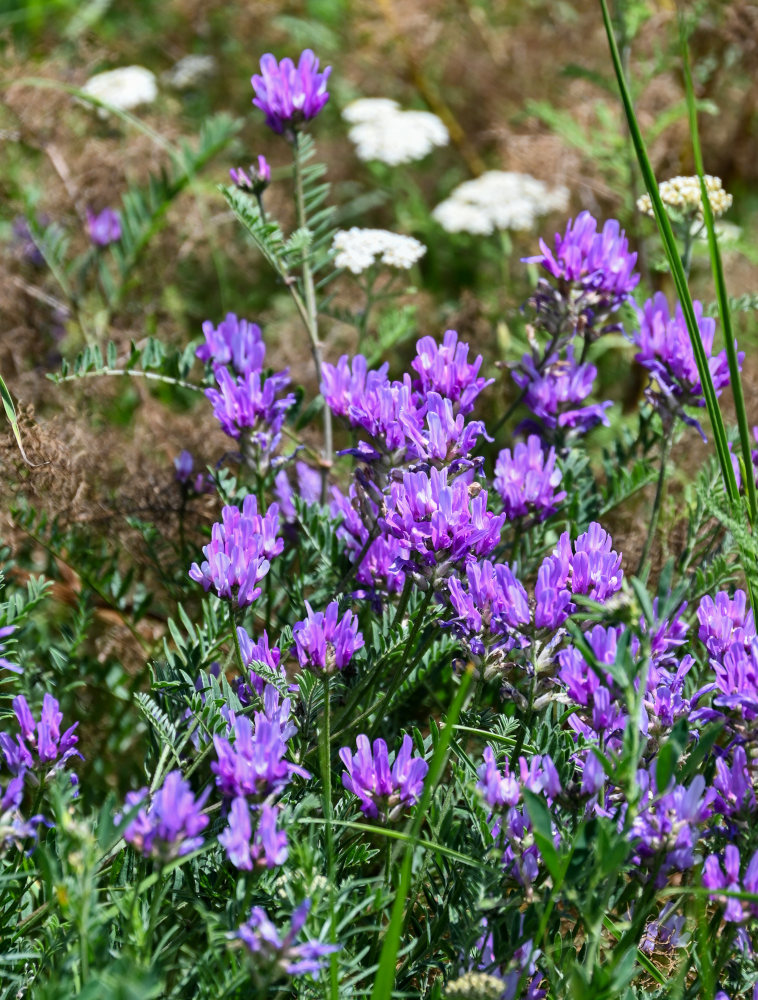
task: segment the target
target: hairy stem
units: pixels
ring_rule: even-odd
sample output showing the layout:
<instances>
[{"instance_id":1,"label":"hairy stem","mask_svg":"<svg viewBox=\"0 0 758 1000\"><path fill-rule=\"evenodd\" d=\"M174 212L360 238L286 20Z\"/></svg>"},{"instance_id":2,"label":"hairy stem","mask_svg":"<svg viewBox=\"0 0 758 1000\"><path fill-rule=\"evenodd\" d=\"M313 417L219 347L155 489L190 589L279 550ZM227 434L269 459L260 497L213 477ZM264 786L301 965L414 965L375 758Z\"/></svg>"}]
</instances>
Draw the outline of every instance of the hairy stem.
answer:
<instances>
[{"instance_id":1,"label":"hairy stem","mask_svg":"<svg viewBox=\"0 0 758 1000\"><path fill-rule=\"evenodd\" d=\"M330 943L337 944L337 934L335 904L335 859L334 848L332 790L331 780L330 725L330 677L328 673L323 676L324 692L323 718L320 733L321 774L323 790L327 864L327 873L329 884L330 930ZM338 965L337 954L333 951L329 960L329 976L331 1000L339 1000Z\"/></svg>"}]
</instances>

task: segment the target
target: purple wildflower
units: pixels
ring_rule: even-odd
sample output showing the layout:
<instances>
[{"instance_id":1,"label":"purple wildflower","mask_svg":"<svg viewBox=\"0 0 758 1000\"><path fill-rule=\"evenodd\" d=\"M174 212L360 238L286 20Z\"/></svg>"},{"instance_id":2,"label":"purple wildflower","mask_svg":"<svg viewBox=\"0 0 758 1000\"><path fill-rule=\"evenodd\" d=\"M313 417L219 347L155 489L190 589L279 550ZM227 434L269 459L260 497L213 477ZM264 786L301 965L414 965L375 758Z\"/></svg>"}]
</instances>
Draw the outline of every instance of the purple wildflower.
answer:
<instances>
[{"instance_id":1,"label":"purple wildflower","mask_svg":"<svg viewBox=\"0 0 758 1000\"><path fill-rule=\"evenodd\" d=\"M318 673L330 674L343 669L350 661L357 650L364 646L363 636L358 629L358 620L349 609L342 618L338 620L339 606L337 601L331 602L324 612L314 612L306 600L307 618L293 625L293 636L300 666Z\"/></svg>"},{"instance_id":2,"label":"purple wildflower","mask_svg":"<svg viewBox=\"0 0 758 1000\"><path fill-rule=\"evenodd\" d=\"M487 493L476 484L470 484L465 476L460 476L449 483L447 469L439 470L432 468L429 476L423 472L405 472L401 482L392 483L390 495L386 498L384 516L379 522L410 551L411 557L406 568L414 569L414 560L424 569L433 567L437 578L442 578L458 565L488 554L498 545L505 515L496 515L487 510Z\"/></svg>"},{"instance_id":3,"label":"purple wildflower","mask_svg":"<svg viewBox=\"0 0 758 1000\"><path fill-rule=\"evenodd\" d=\"M180 770L174 770L167 775L161 788L156 791L146 808L142 808L124 831L124 838L133 848L146 856L166 862L189 853L203 845L203 838L199 835L208 824L208 817L202 814L202 808L210 792L210 786L196 799L188 782L184 780ZM127 809L145 801L149 795L147 787L137 792L127 793L125 802Z\"/></svg>"},{"instance_id":4,"label":"purple wildflower","mask_svg":"<svg viewBox=\"0 0 758 1000\"><path fill-rule=\"evenodd\" d=\"M703 407L705 402L690 337L680 303L672 316L665 295L659 292L638 311L639 328L631 338L638 350L634 359L651 373L651 383L646 392L647 399L659 410L664 421L671 421L677 416L698 430L705 441L705 436L698 421L684 412L684 406ZM703 316L702 305L695 300L693 306L705 354L717 396L730 381L726 349L713 355L713 344L716 324L714 319ZM739 352L738 359L740 366L744 358L744 352Z\"/></svg>"},{"instance_id":5,"label":"purple wildflower","mask_svg":"<svg viewBox=\"0 0 758 1000\"><path fill-rule=\"evenodd\" d=\"M319 74L319 61L311 50L306 49L301 54L296 68L291 59L285 57L279 64L272 54L266 53L260 60L261 75L255 75L250 79L256 95L252 103L264 112L267 125L275 132L291 138L302 123L317 116L330 98L326 86L331 70L330 66Z\"/></svg>"},{"instance_id":6,"label":"purple wildflower","mask_svg":"<svg viewBox=\"0 0 758 1000\"><path fill-rule=\"evenodd\" d=\"M202 326L205 341L196 350L196 356L205 363L211 364L215 370L230 365L235 375L245 376L252 372L262 370L265 358L265 344L262 339L261 329L258 325L239 318L234 313L228 313L224 320L215 328L211 321L205 321Z\"/></svg>"},{"instance_id":7,"label":"purple wildflower","mask_svg":"<svg viewBox=\"0 0 758 1000\"><path fill-rule=\"evenodd\" d=\"M243 502L242 510L233 506L223 507L222 520L212 526L210 544L203 547L204 561L200 565L193 563L189 572L190 578L202 585L206 592L212 587L220 597L234 600L239 608L250 604L262 593L258 583L268 573L271 559L283 550L283 540L277 537L279 523L278 504L272 504L264 516L257 513L257 497L250 493Z\"/></svg>"},{"instance_id":8,"label":"purple wildflower","mask_svg":"<svg viewBox=\"0 0 758 1000\"><path fill-rule=\"evenodd\" d=\"M287 522L294 522L298 519L292 496L296 493L306 505L310 506L320 502L321 495L322 475L318 470L312 468L302 461L295 461L295 469L297 488L293 489L286 469L280 469L275 478L274 489L282 514Z\"/></svg>"},{"instance_id":9,"label":"purple wildflower","mask_svg":"<svg viewBox=\"0 0 758 1000\"><path fill-rule=\"evenodd\" d=\"M457 622L460 630L472 637L477 637L470 644L473 652L480 656L488 643L480 637L488 633L492 636L509 637L513 631L531 621L526 591L507 564L493 564L486 559L479 562L469 562L466 566L467 589L455 575L448 579L450 601L458 616Z\"/></svg>"},{"instance_id":10,"label":"purple wildflower","mask_svg":"<svg viewBox=\"0 0 758 1000\"><path fill-rule=\"evenodd\" d=\"M399 593L403 587L406 575L395 566L409 559L409 551L394 537L380 534L373 540L363 556L355 575L356 581L365 588L354 595L360 597L372 595L380 588L390 593ZM336 533L345 543L349 553L356 557L361 553L369 539L369 529L365 523L375 524L378 516L378 507L368 495L360 496L354 484L347 497L336 487L332 487L332 500L330 508L331 517L341 520Z\"/></svg>"},{"instance_id":11,"label":"purple wildflower","mask_svg":"<svg viewBox=\"0 0 758 1000\"><path fill-rule=\"evenodd\" d=\"M446 330L441 346L430 336L422 337L416 344L417 353L411 365L419 376L416 387L423 396L432 390L453 402L456 412L466 415L473 409L476 398L483 389L493 383L495 379L486 379L478 375L483 360L480 354L470 364L468 360L469 345L463 341L459 342L456 330Z\"/></svg>"},{"instance_id":12,"label":"purple wildflower","mask_svg":"<svg viewBox=\"0 0 758 1000\"><path fill-rule=\"evenodd\" d=\"M119 240L122 234L120 214L109 208L105 208L101 213L95 214L87 209L87 221L90 239L94 245L103 247Z\"/></svg>"},{"instance_id":13,"label":"purple wildflower","mask_svg":"<svg viewBox=\"0 0 758 1000\"><path fill-rule=\"evenodd\" d=\"M312 941L293 944L304 925L311 906L310 900L306 899L293 913L290 929L282 938L262 907L254 907L247 923L241 925L235 937L239 938L255 958L256 969L265 968L271 975L288 976L310 973L317 975L325 965L324 957L338 950L340 946Z\"/></svg>"},{"instance_id":14,"label":"purple wildflower","mask_svg":"<svg viewBox=\"0 0 758 1000\"><path fill-rule=\"evenodd\" d=\"M479 780L476 786L491 809L500 810L506 807L514 807L519 803L521 795L521 787L517 777L510 772L508 760L505 760L505 773L501 772L497 764L494 752L491 747L485 746L483 753L483 763L477 771Z\"/></svg>"},{"instance_id":15,"label":"purple wildflower","mask_svg":"<svg viewBox=\"0 0 758 1000\"><path fill-rule=\"evenodd\" d=\"M582 304L586 310L591 310L589 317L591 323L595 314L612 312L629 299L633 290L639 282L641 276L634 270L638 254L630 253L627 239L617 220L609 219L598 232L598 221L586 210L568 223L564 236L556 232L554 251L541 239L539 255L523 259L527 262L540 264L562 286L573 286L582 293Z\"/></svg>"},{"instance_id":16,"label":"purple wildflower","mask_svg":"<svg viewBox=\"0 0 758 1000\"><path fill-rule=\"evenodd\" d=\"M211 769L216 775L216 783L223 795L228 798L247 796L262 799L286 786L294 774L307 778L311 775L301 767L285 760L289 739L296 730L290 720L290 700L286 697L280 704L278 691L271 685L266 685L263 692L264 710L255 713L253 722L246 715L235 718L232 725L233 741L221 735L213 736L218 761L211 762Z\"/></svg>"},{"instance_id":17,"label":"purple wildflower","mask_svg":"<svg viewBox=\"0 0 758 1000\"><path fill-rule=\"evenodd\" d=\"M215 372L218 389L210 387L205 390L205 395L212 404L214 415L227 435L240 440L243 453L247 458L247 450L251 448L257 453L267 455L275 450L281 437L281 432L287 412L296 401L293 393L283 394L290 383L287 369L264 378L259 370L250 371L245 375L233 377L226 368L218 368Z\"/></svg>"},{"instance_id":18,"label":"purple wildflower","mask_svg":"<svg viewBox=\"0 0 758 1000\"><path fill-rule=\"evenodd\" d=\"M242 704L247 706L252 700L252 692L261 697L268 679L264 673L263 677L256 669L260 665L268 669L273 676L285 679L285 673L284 668L280 666L281 652L277 646L269 647L269 640L266 631L262 632L261 638L257 643L253 643L252 639L243 627L237 627L237 633L242 661L249 667L248 679L238 678L237 694Z\"/></svg>"},{"instance_id":19,"label":"purple wildflower","mask_svg":"<svg viewBox=\"0 0 758 1000\"><path fill-rule=\"evenodd\" d=\"M0 642L0 668L4 668L18 674L24 673L22 668L1 655L5 650L5 644ZM0 639L5 639L9 637L14 633L16 626L12 625L8 625L0 627Z\"/></svg>"},{"instance_id":20,"label":"purple wildflower","mask_svg":"<svg viewBox=\"0 0 758 1000\"><path fill-rule=\"evenodd\" d=\"M677 915L673 910L676 905L675 901L666 905L657 919L648 923L639 947L644 953L651 954L655 951L671 952L675 948L682 947L689 938L689 934L684 934L686 919L683 915Z\"/></svg>"},{"instance_id":21,"label":"purple wildflower","mask_svg":"<svg viewBox=\"0 0 758 1000\"><path fill-rule=\"evenodd\" d=\"M541 521L555 512L560 504L566 497L566 491L556 492L562 480L562 473L556 466L555 449L551 447L546 454L539 436L530 435L526 443L520 442L514 446L513 453L507 448L500 452L495 467L494 487L502 498L504 510L509 520L529 514L534 515Z\"/></svg>"},{"instance_id":22,"label":"purple wildflower","mask_svg":"<svg viewBox=\"0 0 758 1000\"><path fill-rule=\"evenodd\" d=\"M415 804L421 796L424 780L428 771L428 764L420 757L412 755L413 741L407 733L390 769L387 743L379 737L373 742L373 751L367 735L361 734L356 737L357 752L353 754L348 747L343 747L338 754L346 768L342 776L343 786L359 798L361 811L369 817L392 821L398 819L404 810Z\"/></svg>"},{"instance_id":23,"label":"purple wildflower","mask_svg":"<svg viewBox=\"0 0 758 1000\"><path fill-rule=\"evenodd\" d=\"M698 635L712 657L718 659L729 649L736 645L740 645L747 650L756 636L756 631L752 609L749 605L746 593L738 588L731 599L726 591L719 592L714 599L707 595L701 600L697 613L698 620L700 624Z\"/></svg>"},{"instance_id":24,"label":"purple wildflower","mask_svg":"<svg viewBox=\"0 0 758 1000\"><path fill-rule=\"evenodd\" d=\"M721 889L736 892L758 893L758 850L752 857L740 881L740 856L738 848L732 844L728 844L722 860L715 855L710 855L704 862L702 880L704 888L715 890ZM741 900L733 897L725 897L714 894L709 897L725 906L724 921L740 924L750 917L758 917L758 904Z\"/></svg>"},{"instance_id":25,"label":"purple wildflower","mask_svg":"<svg viewBox=\"0 0 758 1000\"><path fill-rule=\"evenodd\" d=\"M288 858L288 842L286 832L277 830L278 809L265 803L257 814L258 819L253 836L250 808L245 798L237 797L233 801L230 809L228 827L218 838L232 864L240 870L252 871L256 867L274 868L283 864Z\"/></svg>"},{"instance_id":26,"label":"purple wildflower","mask_svg":"<svg viewBox=\"0 0 758 1000\"><path fill-rule=\"evenodd\" d=\"M198 473L192 481L192 476L194 468L194 460L192 454L185 449L174 459L175 473L176 480L187 493L193 492L199 494L213 492L214 486L212 479L202 473Z\"/></svg>"},{"instance_id":27,"label":"purple wildflower","mask_svg":"<svg viewBox=\"0 0 758 1000\"><path fill-rule=\"evenodd\" d=\"M28 838L36 838L38 825L46 821L42 815L38 814L27 819L22 816L20 809L23 798L24 790L25 772L23 771L9 780L4 793L0 788L0 846L14 844L21 849L22 842Z\"/></svg>"},{"instance_id":28,"label":"purple wildflower","mask_svg":"<svg viewBox=\"0 0 758 1000\"><path fill-rule=\"evenodd\" d=\"M60 726L63 717L57 700L47 692L43 699L43 704L39 722L35 721L24 696L20 695L13 699L13 708L21 731L14 742L7 732L0 733L0 744L10 771L17 776L28 769L38 768L45 771L62 768L72 756L82 757L75 748L79 738L74 734L78 721L61 735Z\"/></svg>"},{"instance_id":29,"label":"purple wildflower","mask_svg":"<svg viewBox=\"0 0 758 1000\"><path fill-rule=\"evenodd\" d=\"M247 171L240 167L230 169L230 177L235 186L259 197L269 184L271 180L271 169L264 155L259 155L257 164L249 167Z\"/></svg>"},{"instance_id":30,"label":"purple wildflower","mask_svg":"<svg viewBox=\"0 0 758 1000\"><path fill-rule=\"evenodd\" d=\"M565 360L553 353L538 370L531 355L526 353L512 373L513 380L525 392L524 403L540 421L540 431L543 437L560 430L564 434L584 434L600 423L610 425L605 410L613 404L609 401L599 404L578 405L590 395L597 372L596 367L589 363L579 364L575 361L573 347L568 347Z\"/></svg>"},{"instance_id":31,"label":"purple wildflower","mask_svg":"<svg viewBox=\"0 0 758 1000\"><path fill-rule=\"evenodd\" d=\"M753 812L756 806L756 799L751 772L748 766L747 755L742 745L735 747L732 756L731 768L724 757L719 757L716 761L716 773L713 779L713 786L717 794L714 803L715 810L726 816L747 815Z\"/></svg>"}]
</instances>

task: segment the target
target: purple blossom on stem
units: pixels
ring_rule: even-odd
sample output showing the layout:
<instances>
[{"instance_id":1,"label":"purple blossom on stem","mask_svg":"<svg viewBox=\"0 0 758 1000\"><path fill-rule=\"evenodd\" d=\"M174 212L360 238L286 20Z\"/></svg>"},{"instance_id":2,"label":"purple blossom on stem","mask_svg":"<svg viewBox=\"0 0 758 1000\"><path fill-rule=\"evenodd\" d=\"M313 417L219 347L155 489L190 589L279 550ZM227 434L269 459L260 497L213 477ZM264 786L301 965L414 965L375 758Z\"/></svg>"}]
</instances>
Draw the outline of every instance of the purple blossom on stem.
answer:
<instances>
[{"instance_id":1,"label":"purple blossom on stem","mask_svg":"<svg viewBox=\"0 0 758 1000\"><path fill-rule=\"evenodd\" d=\"M584 308L591 311L589 317L591 323L595 313L613 311L630 298L632 292L640 280L640 275L634 270L637 258L637 253L630 253L627 239L617 220L609 219L598 231L598 221L586 210L568 223L564 234L556 233L554 250L540 239L540 254L524 258L524 262L540 264L562 287L573 286L582 292Z\"/></svg>"},{"instance_id":2,"label":"purple blossom on stem","mask_svg":"<svg viewBox=\"0 0 758 1000\"><path fill-rule=\"evenodd\" d=\"M343 786L359 798L361 811L370 818L379 818L383 821L393 821L399 818L403 811L416 803L421 796L424 780L428 771L428 764L420 756L412 756L413 741L407 733L390 769L387 744L381 737L374 740L373 751L367 735L361 734L356 738L357 752L353 754L348 747L343 747L338 754L346 769L342 776Z\"/></svg>"},{"instance_id":3,"label":"purple blossom on stem","mask_svg":"<svg viewBox=\"0 0 758 1000\"><path fill-rule=\"evenodd\" d=\"M307 898L293 913L290 929L282 938L262 907L254 907L247 923L241 925L236 935L255 958L256 969L264 968L271 973L290 976L310 973L317 975L325 965L324 957L340 949L338 945L326 944L311 940L298 944L293 943L304 926L311 905Z\"/></svg>"},{"instance_id":4,"label":"purple blossom on stem","mask_svg":"<svg viewBox=\"0 0 758 1000\"><path fill-rule=\"evenodd\" d=\"M467 589L459 578L451 576L448 581L450 601L458 616L456 623L460 631L472 638L471 650L480 656L488 643L482 638L487 635L499 637L508 637L521 626L529 623L530 615L526 590L507 564L493 564L486 559L479 562L471 562L466 565Z\"/></svg>"},{"instance_id":5,"label":"purple blossom on stem","mask_svg":"<svg viewBox=\"0 0 758 1000\"><path fill-rule=\"evenodd\" d=\"M277 537L279 523L278 504L272 504L264 516L257 513L257 497L250 493L243 502L242 510L234 506L223 507L222 520L212 526L210 544L203 547L204 560L200 565L193 563L189 572L190 578L203 586L206 592L212 587L220 597L235 601L239 608L252 603L262 593L258 583L269 571L271 559L283 550L283 540Z\"/></svg>"},{"instance_id":6,"label":"purple blossom on stem","mask_svg":"<svg viewBox=\"0 0 758 1000\"><path fill-rule=\"evenodd\" d=\"M0 668L4 668L18 674L24 673L22 668L10 661L2 655L5 650L5 644L0 641ZM9 637L14 633L16 626L12 625L8 625L0 627L0 639L5 639Z\"/></svg>"},{"instance_id":7,"label":"purple blossom on stem","mask_svg":"<svg viewBox=\"0 0 758 1000\"><path fill-rule=\"evenodd\" d=\"M250 450L257 454L267 455L275 450L278 445L287 412L296 401L293 393L282 395L291 382L287 370L263 378L261 371L251 371L244 375L233 377L226 368L218 368L215 373L218 389L210 387L205 390L205 395L212 404L214 415L227 435L240 440L243 453L247 458Z\"/></svg>"},{"instance_id":8,"label":"purple blossom on stem","mask_svg":"<svg viewBox=\"0 0 758 1000\"><path fill-rule=\"evenodd\" d=\"M185 449L174 460L176 481L188 492L199 494L213 492L214 488L213 482L209 476L199 473L195 476L194 481L191 481L194 468L194 460L192 454Z\"/></svg>"},{"instance_id":9,"label":"purple blossom on stem","mask_svg":"<svg viewBox=\"0 0 758 1000\"><path fill-rule=\"evenodd\" d=\"M216 775L216 784L226 798L251 797L261 800L285 787L295 774L309 779L310 775L304 768L285 760L289 739L296 730L290 720L290 700L286 697L280 705L278 691L270 684L264 688L264 710L255 713L253 722L246 715L235 718L232 724L233 741L221 735L213 736L217 760L211 763L211 769Z\"/></svg>"},{"instance_id":10,"label":"purple blossom on stem","mask_svg":"<svg viewBox=\"0 0 758 1000\"><path fill-rule=\"evenodd\" d=\"M277 646L270 647L267 632L264 630L259 641L255 644L244 627L237 627L237 633L240 652L242 660L249 669L248 678L239 678L237 685L237 694L242 704L247 705L251 703L253 692L260 697L270 679L257 672L256 667L263 665L274 675L282 679L286 677L284 669L280 664L281 652Z\"/></svg>"},{"instance_id":11,"label":"purple blossom on stem","mask_svg":"<svg viewBox=\"0 0 758 1000\"><path fill-rule=\"evenodd\" d=\"M98 215L87 209L87 221L90 239L94 245L103 247L119 240L122 234L120 217L119 213L109 208L105 208Z\"/></svg>"},{"instance_id":12,"label":"purple blossom on stem","mask_svg":"<svg viewBox=\"0 0 758 1000\"><path fill-rule=\"evenodd\" d=\"M23 841L29 838L36 838L38 825L46 820L40 814L25 819L20 812L24 791L25 772L23 771L9 780L4 792L0 788L0 846L7 846L14 844L20 849Z\"/></svg>"},{"instance_id":13,"label":"purple blossom on stem","mask_svg":"<svg viewBox=\"0 0 758 1000\"><path fill-rule=\"evenodd\" d=\"M752 857L740 881L740 856L738 848L730 843L726 848L722 859L713 854L706 858L703 868L702 883L707 889L758 894L758 850ZM734 897L726 897L713 894L709 898L725 906L724 921L740 924L749 918L758 916L758 904L741 900Z\"/></svg>"},{"instance_id":14,"label":"purple blossom on stem","mask_svg":"<svg viewBox=\"0 0 758 1000\"><path fill-rule=\"evenodd\" d=\"M613 404L609 401L599 404L578 405L591 393L597 373L596 367L589 363L579 364L575 361L573 348L569 347L563 360L556 354L551 355L539 369L530 354L525 354L517 367L513 369L512 376L517 385L524 391L524 403L540 421L539 429L542 436L555 436L557 432L583 434L600 423L610 425L605 410Z\"/></svg>"},{"instance_id":15,"label":"purple blossom on stem","mask_svg":"<svg viewBox=\"0 0 758 1000\"><path fill-rule=\"evenodd\" d=\"M454 403L456 413L466 414L472 411L476 399L483 389L493 383L495 379L486 379L478 375L483 360L480 354L470 364L468 360L469 344L459 340L456 330L446 330L441 346L430 336L422 337L416 344L417 354L411 364L418 376L415 386L422 396L433 390Z\"/></svg>"},{"instance_id":16,"label":"purple blossom on stem","mask_svg":"<svg viewBox=\"0 0 758 1000\"><path fill-rule=\"evenodd\" d=\"M259 155L257 164L249 167L247 171L240 167L230 169L230 177L235 186L256 196L260 196L269 184L271 180L271 169L264 155Z\"/></svg>"},{"instance_id":17,"label":"purple blossom on stem","mask_svg":"<svg viewBox=\"0 0 758 1000\"><path fill-rule=\"evenodd\" d=\"M487 510L487 493L476 484L470 484L465 476L460 476L449 483L447 469L438 470L432 467L429 476L424 472L405 472L401 482L392 482L390 494L386 499L384 516L379 522L412 553L407 568L414 568L414 558L423 569L434 568L438 577L446 576L456 566L488 554L498 545L505 515L496 515Z\"/></svg>"},{"instance_id":18,"label":"purple blossom on stem","mask_svg":"<svg viewBox=\"0 0 758 1000\"><path fill-rule=\"evenodd\" d=\"M246 798L238 797L233 800L230 810L227 829L218 837L219 842L224 848L231 863L240 870L252 871L256 867L274 868L284 864L288 856L288 842L286 832L277 830L278 809L265 803L257 814L258 818L254 833L252 827L251 810Z\"/></svg>"},{"instance_id":19,"label":"purple blossom on stem","mask_svg":"<svg viewBox=\"0 0 758 1000\"><path fill-rule=\"evenodd\" d=\"M321 473L301 461L295 461L295 469L297 488L293 489L286 469L281 469L275 476L274 492L278 500L281 512L287 522L294 522L298 519L293 500L295 492L308 507L320 502L321 492Z\"/></svg>"},{"instance_id":20,"label":"purple blossom on stem","mask_svg":"<svg viewBox=\"0 0 758 1000\"><path fill-rule=\"evenodd\" d=\"M536 516L540 522L555 512L559 505L566 497L566 491L556 491L562 480L561 470L556 467L556 455L553 447L546 452L539 437L531 434L526 443L519 442L514 446L513 453L508 448L501 450L495 465L494 487L502 498L505 513L509 520L530 514Z\"/></svg>"},{"instance_id":21,"label":"purple blossom on stem","mask_svg":"<svg viewBox=\"0 0 758 1000\"><path fill-rule=\"evenodd\" d=\"M364 552L365 545L369 542L370 531L365 522L375 524L378 516L378 507L371 498L365 495L361 496L353 484L347 497L336 487L332 487L332 500L330 504L330 512L333 518L342 520L337 529L337 535L345 542L348 552L356 558L363 552L359 566L355 573L356 581L364 587L353 596L362 597L374 595L377 590L383 589L390 593L400 593L406 580L403 571L396 568L397 563L404 563L409 557L409 552L394 537L380 533ZM361 510L366 511L362 517Z\"/></svg>"},{"instance_id":22,"label":"purple blossom on stem","mask_svg":"<svg viewBox=\"0 0 758 1000\"><path fill-rule=\"evenodd\" d=\"M15 743L8 732L0 733L0 743L9 769L16 776L29 769L37 769L47 771L64 767L68 760L74 756L81 757L76 748L78 738L75 733L78 721L61 735L60 726L63 717L57 700L47 692L43 699L43 704L39 722L35 721L24 696L20 695L13 699L13 707L20 730Z\"/></svg>"},{"instance_id":23,"label":"purple blossom on stem","mask_svg":"<svg viewBox=\"0 0 758 1000\"><path fill-rule=\"evenodd\" d=\"M253 372L261 372L264 363L266 347L262 339L262 332L258 325L237 317L234 313L228 313L223 321L215 328L210 320L203 323L202 328L205 340L196 350L196 356L205 363L211 364L214 371L229 365L236 376L245 376Z\"/></svg>"},{"instance_id":24,"label":"purple blossom on stem","mask_svg":"<svg viewBox=\"0 0 758 1000\"><path fill-rule=\"evenodd\" d=\"M747 650L756 636L756 632L752 608L750 607L746 593L738 589L731 598L725 590L717 593L715 599L707 594L701 601L697 611L699 626L698 637L713 658L719 658L734 645L740 645Z\"/></svg>"},{"instance_id":25,"label":"purple blossom on stem","mask_svg":"<svg viewBox=\"0 0 758 1000\"><path fill-rule=\"evenodd\" d=\"M647 398L659 411L665 422L671 422L677 416L696 428L705 441L705 436L698 421L684 412L684 406L704 407L705 403L692 345L680 303L672 316L665 295L659 292L638 311L639 328L631 338L638 350L634 359L651 373L651 383L646 392ZM713 354L715 319L703 316L702 304L696 300L693 305L705 355L717 396L729 383L730 379L726 350ZM740 367L745 356L741 351L737 356Z\"/></svg>"},{"instance_id":26,"label":"purple blossom on stem","mask_svg":"<svg viewBox=\"0 0 758 1000\"><path fill-rule=\"evenodd\" d=\"M739 745L733 750L731 766L723 756L716 759L716 772L713 779L713 786L717 794L714 800L714 810L728 817L752 813L756 806L756 799L752 776L748 764L746 752L743 746Z\"/></svg>"},{"instance_id":27,"label":"purple blossom on stem","mask_svg":"<svg viewBox=\"0 0 758 1000\"><path fill-rule=\"evenodd\" d=\"M293 636L299 661L301 668L307 668L317 673L330 674L343 669L350 661L357 650L364 646L363 636L358 629L358 620L349 609L340 620L338 601L331 602L324 612L314 612L306 600L307 619L297 622L293 627Z\"/></svg>"},{"instance_id":28,"label":"purple blossom on stem","mask_svg":"<svg viewBox=\"0 0 758 1000\"><path fill-rule=\"evenodd\" d=\"M145 808L140 809L135 819L131 821L124 831L124 839L137 851L164 863L193 851L203 845L203 838L199 835L209 823L208 817L202 814L202 808L210 792L209 787L196 799L188 782L183 779L181 771L175 770L167 775L161 788L156 791ZM147 800L149 796L148 788L144 788L137 792L127 793L125 802L127 809Z\"/></svg>"},{"instance_id":29,"label":"purple blossom on stem","mask_svg":"<svg viewBox=\"0 0 758 1000\"><path fill-rule=\"evenodd\" d=\"M272 54L266 53L260 60L261 74L252 76L251 80L255 95L252 103L265 114L266 123L276 134L284 134L288 139L293 137L301 124L317 116L330 98L326 86L331 67L319 73L319 61L309 48L301 53L297 68L290 58L283 58L279 64Z\"/></svg>"}]
</instances>

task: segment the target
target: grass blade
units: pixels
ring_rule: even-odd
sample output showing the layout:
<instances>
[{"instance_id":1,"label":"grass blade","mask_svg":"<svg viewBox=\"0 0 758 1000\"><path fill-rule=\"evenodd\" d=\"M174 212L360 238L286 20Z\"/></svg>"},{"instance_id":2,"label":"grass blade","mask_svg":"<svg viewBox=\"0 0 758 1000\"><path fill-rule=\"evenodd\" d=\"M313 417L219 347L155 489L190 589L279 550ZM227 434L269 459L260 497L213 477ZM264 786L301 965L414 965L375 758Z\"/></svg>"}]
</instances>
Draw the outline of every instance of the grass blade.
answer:
<instances>
[{"instance_id":1,"label":"grass blade","mask_svg":"<svg viewBox=\"0 0 758 1000\"><path fill-rule=\"evenodd\" d=\"M10 425L18 447L24 461L29 466L35 468L48 463L34 463L29 460L24 450L20 434L18 420L12 398L8 389L1 375L0 377L0 397L2 401L6 417Z\"/></svg>"}]
</instances>

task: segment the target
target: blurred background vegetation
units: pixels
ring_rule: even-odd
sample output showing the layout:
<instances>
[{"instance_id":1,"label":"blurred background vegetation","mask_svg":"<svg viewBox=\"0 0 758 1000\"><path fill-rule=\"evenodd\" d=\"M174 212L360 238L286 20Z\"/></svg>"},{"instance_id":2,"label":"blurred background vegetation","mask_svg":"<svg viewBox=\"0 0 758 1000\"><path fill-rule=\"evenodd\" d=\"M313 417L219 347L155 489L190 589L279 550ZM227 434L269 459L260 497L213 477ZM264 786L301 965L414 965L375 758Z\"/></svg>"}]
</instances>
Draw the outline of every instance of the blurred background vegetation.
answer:
<instances>
[{"instance_id":1,"label":"blurred background vegetation","mask_svg":"<svg viewBox=\"0 0 758 1000\"><path fill-rule=\"evenodd\" d=\"M661 288L672 294L652 221L636 212L640 184L613 78L598 5L584 0L261 0L0 0L0 269L0 370L17 402L31 467L22 461L9 432L0 431L0 539L12 551L17 577L40 570L54 580L58 616L39 617L40 641L59 649L59 659L25 666L47 682L68 663L66 677L94 743L122 754L134 738L129 726L113 724L121 706L126 720L130 690L142 683L146 653L163 634L172 581L189 545L194 555L218 510L218 497L200 497L188 509L174 478L173 459L186 447L200 468L217 462L229 446L202 397L132 379L95 379L56 387L45 377L88 343L112 339L121 351L151 335L181 350L199 337L201 324L232 311L262 324L272 367L290 366L294 380L315 393L310 355L289 299L244 237L216 189L231 168L266 154L275 171L267 197L272 213L290 222L288 147L272 136L251 103L250 77L264 52L294 56L307 46L332 68L330 102L312 130L327 168L340 226L378 226L414 235L429 248L417 274L419 285L391 329L376 334L407 343L454 326L496 378L484 416L497 419L514 395L503 364L519 355L525 342L524 304L536 276L520 260L567 221L553 214L534 231L485 238L445 233L429 213L459 183L490 168L523 172L571 191L571 210L620 219L640 257L645 293ZM758 4L740 0L699 0L686 4L707 172L719 175L734 198L723 245L730 294L740 300L736 326L747 357L745 387L750 409L758 382L754 310L758 297L758 77ZM168 148L196 142L205 122L222 112L238 121L213 155L162 203L117 304L104 313L98 290L81 292L74 312L62 302L54 275L24 243L22 220L61 233L73 253L87 253L86 211L115 207L171 167ZM658 179L693 172L673 0L618 0L613 15ZM391 97L404 107L432 110L448 125L452 143L417 163L397 168L358 160L339 112L357 97ZM70 92L103 70L138 64L157 74L158 99L134 112L136 121L98 115ZM633 410L639 388L628 348L620 338L608 338L599 393ZM327 358L355 349L355 331L335 318L322 324ZM713 299L705 243L692 261L694 293L709 305ZM189 84L177 78L177 65L188 55L208 56L205 73ZM349 307L356 290L346 281L337 301ZM634 525L614 527L621 548ZM96 669L102 690L82 683ZM127 548L135 576L118 563ZM398 372L403 346L389 355ZM180 520L187 534L177 545Z\"/></svg>"}]
</instances>

